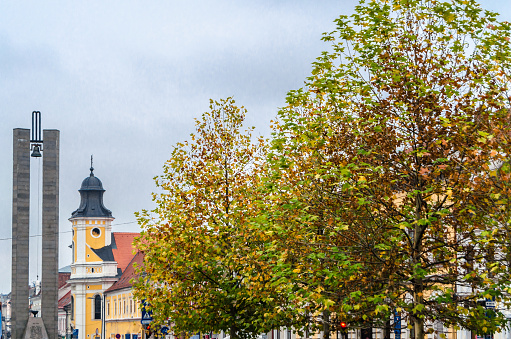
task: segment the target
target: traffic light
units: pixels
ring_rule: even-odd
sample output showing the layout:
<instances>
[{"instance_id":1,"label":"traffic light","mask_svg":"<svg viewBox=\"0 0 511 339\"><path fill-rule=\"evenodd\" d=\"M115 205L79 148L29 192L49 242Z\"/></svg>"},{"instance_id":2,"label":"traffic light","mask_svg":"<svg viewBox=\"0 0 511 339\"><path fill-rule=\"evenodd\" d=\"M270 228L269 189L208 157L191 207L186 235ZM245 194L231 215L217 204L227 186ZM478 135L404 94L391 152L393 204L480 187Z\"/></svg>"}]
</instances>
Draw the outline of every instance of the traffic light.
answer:
<instances>
[{"instance_id":1,"label":"traffic light","mask_svg":"<svg viewBox=\"0 0 511 339\"><path fill-rule=\"evenodd\" d=\"M148 323L145 327L146 337L150 337L152 334L151 327Z\"/></svg>"},{"instance_id":2,"label":"traffic light","mask_svg":"<svg viewBox=\"0 0 511 339\"><path fill-rule=\"evenodd\" d=\"M340 322L341 338L344 339L348 339L348 330L347 323L345 322Z\"/></svg>"}]
</instances>

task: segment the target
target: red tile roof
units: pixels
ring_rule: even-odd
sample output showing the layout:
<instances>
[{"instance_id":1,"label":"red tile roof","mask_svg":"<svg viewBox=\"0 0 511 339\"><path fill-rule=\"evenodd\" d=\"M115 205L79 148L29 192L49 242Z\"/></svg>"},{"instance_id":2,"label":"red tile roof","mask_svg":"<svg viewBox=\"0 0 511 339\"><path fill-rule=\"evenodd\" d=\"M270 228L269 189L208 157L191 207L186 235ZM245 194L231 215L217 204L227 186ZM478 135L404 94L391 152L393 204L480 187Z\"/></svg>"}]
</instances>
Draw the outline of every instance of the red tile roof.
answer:
<instances>
[{"instance_id":1,"label":"red tile roof","mask_svg":"<svg viewBox=\"0 0 511 339\"><path fill-rule=\"evenodd\" d=\"M63 309L63 307L71 303L71 291L70 291L62 297L58 302L58 307L59 309Z\"/></svg>"},{"instance_id":2,"label":"red tile roof","mask_svg":"<svg viewBox=\"0 0 511 339\"><path fill-rule=\"evenodd\" d=\"M127 232L113 232L112 234L115 242L116 248L112 248L112 252L115 260L118 264L118 268L120 268L123 272L133 258L133 250L135 249L132 244L135 237L140 235L139 233Z\"/></svg>"},{"instance_id":3,"label":"red tile roof","mask_svg":"<svg viewBox=\"0 0 511 339\"><path fill-rule=\"evenodd\" d=\"M144 255L142 252L138 252L132 259L128 266L127 266L119 280L116 282L109 288L105 292L105 293L125 288L132 287L131 279L137 277L133 264L136 263L139 268L143 263Z\"/></svg>"},{"instance_id":4,"label":"red tile roof","mask_svg":"<svg viewBox=\"0 0 511 339\"><path fill-rule=\"evenodd\" d=\"M65 285L70 278L71 273L65 273L59 272L58 275L58 287L59 289Z\"/></svg>"}]
</instances>

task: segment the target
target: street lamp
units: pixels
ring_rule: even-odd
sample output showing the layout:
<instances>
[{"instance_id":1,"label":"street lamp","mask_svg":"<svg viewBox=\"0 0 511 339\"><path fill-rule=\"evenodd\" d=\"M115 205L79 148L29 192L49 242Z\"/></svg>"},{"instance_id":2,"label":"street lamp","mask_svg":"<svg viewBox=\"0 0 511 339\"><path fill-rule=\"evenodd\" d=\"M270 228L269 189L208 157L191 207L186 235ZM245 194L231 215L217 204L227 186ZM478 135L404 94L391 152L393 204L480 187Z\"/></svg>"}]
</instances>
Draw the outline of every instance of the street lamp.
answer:
<instances>
[{"instance_id":1,"label":"street lamp","mask_svg":"<svg viewBox=\"0 0 511 339\"><path fill-rule=\"evenodd\" d=\"M64 310L66 314L66 322L65 320L66 328L66 339L71 339L72 335L71 318L70 320L71 312L71 304L68 304L64 306Z\"/></svg>"}]
</instances>

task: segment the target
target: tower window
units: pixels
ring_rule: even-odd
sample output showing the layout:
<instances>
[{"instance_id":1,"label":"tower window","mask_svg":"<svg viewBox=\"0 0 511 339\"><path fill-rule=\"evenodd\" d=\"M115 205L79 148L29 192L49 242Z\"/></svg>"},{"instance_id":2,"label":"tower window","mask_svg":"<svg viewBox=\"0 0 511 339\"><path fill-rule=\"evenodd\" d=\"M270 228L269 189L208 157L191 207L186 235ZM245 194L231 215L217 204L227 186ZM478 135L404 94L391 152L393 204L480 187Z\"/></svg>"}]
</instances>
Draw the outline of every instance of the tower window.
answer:
<instances>
[{"instance_id":1,"label":"tower window","mask_svg":"<svg viewBox=\"0 0 511 339\"><path fill-rule=\"evenodd\" d=\"M99 228L95 227L96 228L93 228L91 232L93 237L97 238L98 237L101 235L101 230Z\"/></svg>"},{"instance_id":2,"label":"tower window","mask_svg":"<svg viewBox=\"0 0 511 339\"><path fill-rule=\"evenodd\" d=\"M94 298L94 319L97 320L101 319L101 297L100 295L96 295Z\"/></svg>"}]
</instances>

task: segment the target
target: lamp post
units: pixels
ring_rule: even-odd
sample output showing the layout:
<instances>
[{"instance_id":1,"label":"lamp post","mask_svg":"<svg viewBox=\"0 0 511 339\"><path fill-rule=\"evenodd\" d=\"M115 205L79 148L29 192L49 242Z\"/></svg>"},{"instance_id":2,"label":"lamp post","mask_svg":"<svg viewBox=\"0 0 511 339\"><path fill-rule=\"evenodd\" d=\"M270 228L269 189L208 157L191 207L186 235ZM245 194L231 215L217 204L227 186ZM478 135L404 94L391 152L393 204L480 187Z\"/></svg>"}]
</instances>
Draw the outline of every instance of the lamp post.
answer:
<instances>
[{"instance_id":1,"label":"lamp post","mask_svg":"<svg viewBox=\"0 0 511 339\"><path fill-rule=\"evenodd\" d=\"M66 319L65 323L66 329L66 339L71 339L72 335L71 318L71 304L68 304L64 306L64 310L66 314Z\"/></svg>"}]
</instances>

